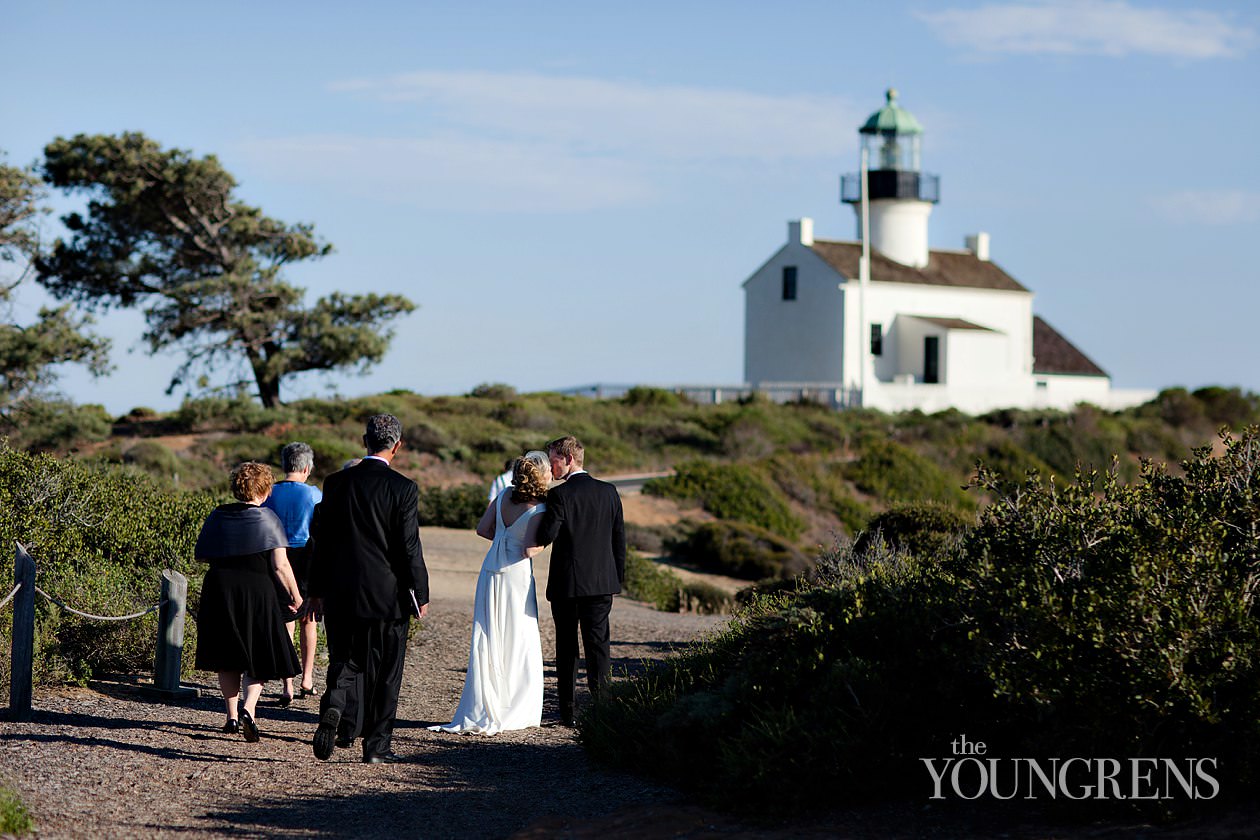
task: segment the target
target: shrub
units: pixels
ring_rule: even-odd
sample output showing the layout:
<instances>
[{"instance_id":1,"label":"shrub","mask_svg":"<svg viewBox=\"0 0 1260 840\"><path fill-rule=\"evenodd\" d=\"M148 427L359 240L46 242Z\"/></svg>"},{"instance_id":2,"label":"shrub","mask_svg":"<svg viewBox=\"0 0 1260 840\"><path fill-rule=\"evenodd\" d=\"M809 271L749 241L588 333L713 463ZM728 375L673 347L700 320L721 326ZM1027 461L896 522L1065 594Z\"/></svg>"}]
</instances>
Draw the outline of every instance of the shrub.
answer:
<instances>
[{"instance_id":1,"label":"shrub","mask_svg":"<svg viewBox=\"0 0 1260 840\"><path fill-rule=\"evenodd\" d=\"M700 614L724 614L730 612L734 605L734 599L719 587L700 581L685 582L676 572L651 560L632 550L627 553L625 579L623 593L627 597L649 603L659 610L669 612L692 612Z\"/></svg>"},{"instance_id":2,"label":"shrub","mask_svg":"<svg viewBox=\"0 0 1260 840\"><path fill-rule=\"evenodd\" d=\"M674 392L662 388L642 386L636 386L629 389L622 397L620 401L628 406L663 407L675 407L688 401L684 397Z\"/></svg>"},{"instance_id":3,"label":"shrub","mask_svg":"<svg viewBox=\"0 0 1260 840\"><path fill-rule=\"evenodd\" d=\"M642 491L646 493L684 501L699 502L703 508L717 517L755 525L790 539L796 539L804 529L804 523L791 511L783 494L753 466L733 464L713 464L697 460L684 463L677 467L675 475L647 482Z\"/></svg>"},{"instance_id":4,"label":"shrub","mask_svg":"<svg viewBox=\"0 0 1260 840\"><path fill-rule=\"evenodd\" d=\"M649 556L660 556L666 553L666 541L675 532L677 528L662 526L644 526L636 523L626 522L625 527L627 546Z\"/></svg>"},{"instance_id":5,"label":"shrub","mask_svg":"<svg viewBox=\"0 0 1260 840\"><path fill-rule=\"evenodd\" d=\"M168 448L157 442L144 440L137 443L126 450L122 455L122 463L133 465L153 475L167 478L171 478L179 472L180 465L178 456Z\"/></svg>"},{"instance_id":6,"label":"shrub","mask_svg":"<svg viewBox=\"0 0 1260 840\"><path fill-rule=\"evenodd\" d=\"M702 581L691 581L684 583L680 600L679 611L690 612L705 615L717 615L730 613L736 604L733 596L718 586Z\"/></svg>"},{"instance_id":7,"label":"shrub","mask_svg":"<svg viewBox=\"0 0 1260 840\"><path fill-rule=\"evenodd\" d=\"M483 383L473 388L469 395L471 397L483 399L500 400L509 400L516 396L516 389L509 385L501 383Z\"/></svg>"},{"instance_id":8,"label":"shrub","mask_svg":"<svg viewBox=\"0 0 1260 840\"><path fill-rule=\"evenodd\" d=\"M243 393L238 393L232 396L220 396L186 399L171 419L176 428L186 431L225 430L230 431L258 431L276 423L292 420L296 413L292 408L266 409L253 396Z\"/></svg>"},{"instance_id":9,"label":"shrub","mask_svg":"<svg viewBox=\"0 0 1260 840\"><path fill-rule=\"evenodd\" d=\"M599 759L655 774L695 790L721 806L783 812L818 804L895 797L919 800L929 785L920 757L949 754L951 738L979 731L1006 756L1214 757L1235 798L1246 799L1259 788L1260 627L1255 582L1259 569L1260 429L1251 428L1239 439L1226 438L1223 456L1199 448L1177 477L1148 462L1137 484L1123 485L1114 473L1083 472L1062 487L1033 475L1011 494L981 470L976 483L997 497L959 544L929 559L872 538L863 549L840 544L820 566L817 580L752 598L725 628L633 679L615 683L595 702L581 722L581 740Z\"/></svg>"},{"instance_id":10,"label":"shrub","mask_svg":"<svg viewBox=\"0 0 1260 840\"><path fill-rule=\"evenodd\" d=\"M679 612L681 602L680 595L683 585L681 578L671 570L644 557L637 551L627 551L624 586L624 593L627 597L652 604L659 610L670 612Z\"/></svg>"},{"instance_id":11,"label":"shrub","mask_svg":"<svg viewBox=\"0 0 1260 840\"><path fill-rule=\"evenodd\" d=\"M861 556L866 553L874 536L878 535L892 551L905 553L919 558L930 559L947 555L966 532L972 522L953 508L929 502L896 505L872 519L863 533L857 539L854 551Z\"/></svg>"},{"instance_id":12,"label":"shrub","mask_svg":"<svg viewBox=\"0 0 1260 840\"><path fill-rule=\"evenodd\" d=\"M965 495L959 482L948 475L937 465L905 446L889 440L871 439L861 446L859 458L846 467L844 474L862 490L887 502L910 502L933 501L966 508L974 508L974 502Z\"/></svg>"},{"instance_id":13,"label":"shrub","mask_svg":"<svg viewBox=\"0 0 1260 840\"><path fill-rule=\"evenodd\" d=\"M223 467L229 470L237 464L247 461L255 461L278 467L280 460L280 450L284 444L269 436L260 434L236 434L202 443L201 448Z\"/></svg>"},{"instance_id":14,"label":"shrub","mask_svg":"<svg viewBox=\"0 0 1260 840\"><path fill-rule=\"evenodd\" d=\"M103 440L108 437L111 429L111 418L101 405L76 405L68 402L25 399L6 407L0 417L0 433L10 434L9 445L33 451L45 451L69 448L81 443Z\"/></svg>"},{"instance_id":15,"label":"shrub","mask_svg":"<svg viewBox=\"0 0 1260 840\"><path fill-rule=\"evenodd\" d=\"M0 834L7 836L23 836L29 834L34 828L34 822L29 812L17 792L7 786L0 786Z\"/></svg>"},{"instance_id":16,"label":"shrub","mask_svg":"<svg viewBox=\"0 0 1260 840\"><path fill-rule=\"evenodd\" d=\"M812 565L807 557L790 543L770 532L754 526L728 522L711 522L699 525L687 536L671 544L670 551L675 558L705 571L748 580L758 580L771 577L788 578L808 569Z\"/></svg>"},{"instance_id":17,"label":"shrub","mask_svg":"<svg viewBox=\"0 0 1260 840\"><path fill-rule=\"evenodd\" d=\"M448 488L432 487L420 487L419 492L419 518L421 526L463 529L475 529L488 504L486 488L482 485L469 483Z\"/></svg>"},{"instance_id":18,"label":"shrub","mask_svg":"<svg viewBox=\"0 0 1260 840\"><path fill-rule=\"evenodd\" d=\"M208 494L171 492L149 476L115 467L98 468L45 455L30 455L0 446L0 543L11 551L15 541L23 543L36 561L38 586L76 608L101 615L126 615L157 602L160 570L168 567L189 577L190 607L195 607L204 568L192 561L193 546L201 525L215 503ZM42 599L37 598L35 680L42 683L83 680L97 673L113 671L140 672L151 671L157 614L126 622L96 622L67 614ZM0 613L0 644L7 649L11 627L11 610ZM0 564L0 586L6 593L12 585L12 564ZM184 651L188 663L195 648L195 624L189 622ZM8 673L0 674L0 683L8 689ZM7 672L7 656L0 663Z\"/></svg>"},{"instance_id":19,"label":"shrub","mask_svg":"<svg viewBox=\"0 0 1260 840\"><path fill-rule=\"evenodd\" d=\"M1203 407L1204 413L1211 422L1217 425L1225 425L1238 430L1248 423L1255 422L1257 411L1257 397L1253 394L1243 394L1238 387L1226 388L1215 385L1194 390L1193 396Z\"/></svg>"}]
</instances>

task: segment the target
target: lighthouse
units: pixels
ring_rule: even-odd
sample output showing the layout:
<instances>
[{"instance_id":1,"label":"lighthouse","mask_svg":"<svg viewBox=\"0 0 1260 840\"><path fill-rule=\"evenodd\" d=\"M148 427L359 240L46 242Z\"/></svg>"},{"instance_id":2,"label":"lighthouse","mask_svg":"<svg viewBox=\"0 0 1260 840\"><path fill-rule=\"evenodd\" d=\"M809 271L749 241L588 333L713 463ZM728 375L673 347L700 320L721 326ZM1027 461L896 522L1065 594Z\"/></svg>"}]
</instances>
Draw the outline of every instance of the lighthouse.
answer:
<instances>
[{"instance_id":1,"label":"lighthouse","mask_svg":"<svg viewBox=\"0 0 1260 840\"><path fill-rule=\"evenodd\" d=\"M871 248L897 263L916 268L926 268L929 262L928 221L933 207L939 200L939 177L921 172L921 151L923 128L914 116L897 104L897 90L888 89L885 106L873 113L859 130L862 146L869 159L868 185L870 244ZM861 174L843 175L841 183L841 201L853 205L858 215L858 237L861 238Z\"/></svg>"}]
</instances>

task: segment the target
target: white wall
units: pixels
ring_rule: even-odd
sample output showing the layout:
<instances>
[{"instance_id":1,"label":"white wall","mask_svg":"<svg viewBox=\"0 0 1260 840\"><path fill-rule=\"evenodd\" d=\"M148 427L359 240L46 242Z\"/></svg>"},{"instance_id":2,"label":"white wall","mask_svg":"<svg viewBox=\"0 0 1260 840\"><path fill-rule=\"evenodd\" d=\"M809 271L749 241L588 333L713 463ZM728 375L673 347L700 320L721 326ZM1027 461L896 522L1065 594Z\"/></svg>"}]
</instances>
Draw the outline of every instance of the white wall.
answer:
<instances>
[{"instance_id":1,"label":"white wall","mask_svg":"<svg viewBox=\"0 0 1260 840\"><path fill-rule=\"evenodd\" d=\"M871 248L904 265L919 267L927 266L929 259L928 222L933 206L928 202L899 199L883 199L869 202L871 234ZM858 215L860 224L860 204L853 204ZM861 238L860 230L857 239Z\"/></svg>"},{"instance_id":2,"label":"white wall","mask_svg":"<svg viewBox=\"0 0 1260 840\"><path fill-rule=\"evenodd\" d=\"M872 282L867 290L866 323L881 323L884 328L884 355L871 360L874 377L882 382L892 382L896 374L910 372L922 378L922 338L927 324L910 318L900 319L899 315L963 319L1000 333L1006 349L997 358L986 360L982 375L995 386L1028 380L1032 367L1032 294L1027 292ZM856 314L859 286L857 280L850 280L843 286L849 306L848 328L855 332L861 332ZM850 356L844 381L857 381L858 371L855 354ZM906 330L912 340L902 342L902 330ZM942 362L948 348L942 339Z\"/></svg>"},{"instance_id":3,"label":"white wall","mask_svg":"<svg viewBox=\"0 0 1260 840\"><path fill-rule=\"evenodd\" d=\"M841 382L843 373L842 325L844 318L844 300L839 288L837 275L811 249L797 241L790 242L745 282L745 380L750 383L766 381L799 381ZM797 298L792 301L782 300L782 269L792 265L797 266Z\"/></svg>"},{"instance_id":4,"label":"white wall","mask_svg":"<svg viewBox=\"0 0 1260 840\"><path fill-rule=\"evenodd\" d=\"M1008 357L1011 350L1009 337L999 332L975 330L956 329L947 331L947 338L942 340L942 380L953 387L974 387L991 385L997 377L1009 376L1011 367Z\"/></svg>"}]
</instances>

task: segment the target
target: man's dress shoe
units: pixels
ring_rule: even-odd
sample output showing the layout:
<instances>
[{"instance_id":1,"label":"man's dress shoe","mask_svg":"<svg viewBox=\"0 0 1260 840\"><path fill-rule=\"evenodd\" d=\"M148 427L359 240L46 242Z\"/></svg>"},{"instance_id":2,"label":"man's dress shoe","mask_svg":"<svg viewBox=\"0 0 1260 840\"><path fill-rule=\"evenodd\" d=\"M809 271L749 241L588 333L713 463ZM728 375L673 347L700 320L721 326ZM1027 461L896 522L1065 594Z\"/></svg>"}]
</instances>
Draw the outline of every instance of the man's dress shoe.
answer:
<instances>
[{"instance_id":1,"label":"man's dress shoe","mask_svg":"<svg viewBox=\"0 0 1260 840\"><path fill-rule=\"evenodd\" d=\"M405 759L392 752L386 752L388 753L376 754L368 756L364 756L363 763L370 764L391 764L402 763Z\"/></svg>"},{"instance_id":2,"label":"man's dress shoe","mask_svg":"<svg viewBox=\"0 0 1260 840\"><path fill-rule=\"evenodd\" d=\"M340 710L330 707L323 712L312 741L313 753L317 759L326 760L330 758L333 752L337 735L337 730L341 717Z\"/></svg>"}]
</instances>

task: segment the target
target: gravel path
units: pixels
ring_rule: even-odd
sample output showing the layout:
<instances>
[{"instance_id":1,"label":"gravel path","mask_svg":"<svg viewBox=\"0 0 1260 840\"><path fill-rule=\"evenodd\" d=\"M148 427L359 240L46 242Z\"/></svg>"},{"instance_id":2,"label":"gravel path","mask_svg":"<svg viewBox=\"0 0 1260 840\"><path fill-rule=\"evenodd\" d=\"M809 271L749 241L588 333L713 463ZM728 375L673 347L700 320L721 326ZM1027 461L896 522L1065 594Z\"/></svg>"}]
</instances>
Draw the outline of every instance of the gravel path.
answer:
<instances>
[{"instance_id":1,"label":"gravel path","mask_svg":"<svg viewBox=\"0 0 1260 840\"><path fill-rule=\"evenodd\" d=\"M781 840L788 838L1139 837L1182 838L1257 837L1260 807L1237 808L1208 820L1157 829L1138 820L1065 826L1025 821L1026 814L931 808L922 803L853 808L791 823L758 823L708 811L688 802L675 790L589 764L572 730L555 724L554 630L546 606L540 620L547 683L543 727L486 737L429 733L425 726L447 721L457 705L466 664L473 586L485 543L467 532L425 529L424 541L434 592L430 615L409 646L394 747L407 762L396 765L363 766L358 749L338 750L327 764L313 759L309 742L317 722L316 697L279 709L272 683L257 716L264 737L257 745L218 732L224 717L213 674L193 673L185 682L205 689L205 696L180 705L156 704L141 691L143 680L100 681L82 689L37 690L32 722L0 724L0 781L16 788L34 815L38 838L119 837L516 838L520 840L613 840L617 838L688 838L692 840ZM616 599L612 615L614 669L633 669L720 624L721 618L661 613L626 599ZM542 590L547 560L536 561Z\"/></svg>"},{"instance_id":2,"label":"gravel path","mask_svg":"<svg viewBox=\"0 0 1260 840\"><path fill-rule=\"evenodd\" d=\"M578 830L585 821L648 803L676 803L677 794L644 781L590 766L572 731L555 723L554 629L544 602L541 619L547 690L543 727L486 737L429 733L425 726L448 721L458 702L467 657L473 585L486 543L466 532L427 529L423 540L434 583L430 615L411 638L393 748L408 761L394 766L364 766L358 748L337 751L327 764L313 759L309 742L317 722L317 697L280 709L274 696L280 685L269 684L257 716L264 738L256 745L219 732L224 716L214 677L198 671L184 681L205 689L204 697L176 706L149 701L136 680L93 682L88 689L37 690L33 721L3 724L0 734L0 778L17 789L35 816L39 837L185 837L189 836L400 837L504 838L522 830L546 837ZM720 623L721 618L664 614L627 599L617 599L612 615L614 669L633 668ZM542 591L547 560L536 562Z\"/></svg>"}]
</instances>

